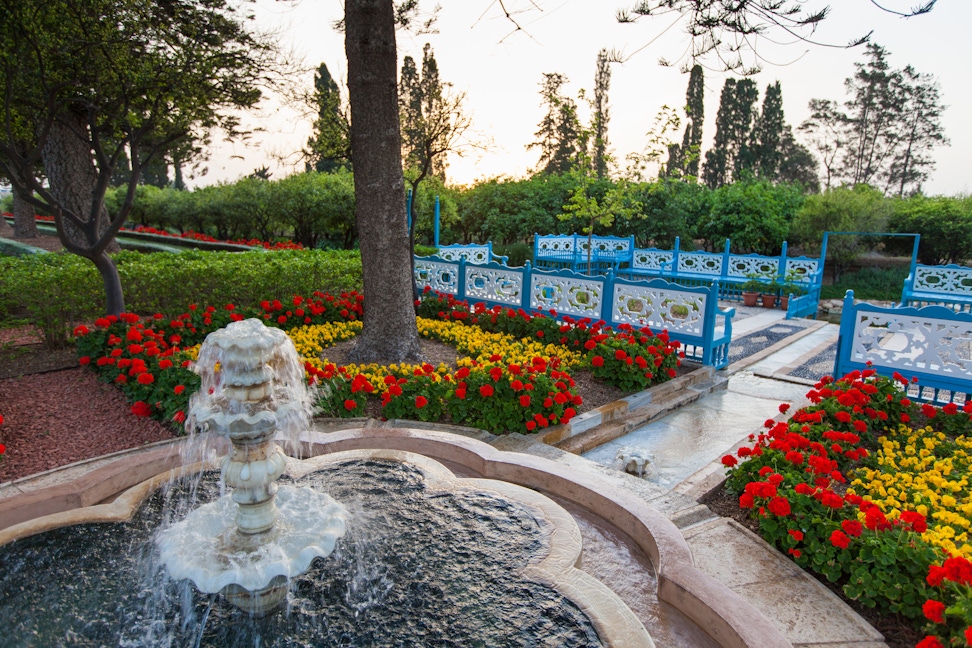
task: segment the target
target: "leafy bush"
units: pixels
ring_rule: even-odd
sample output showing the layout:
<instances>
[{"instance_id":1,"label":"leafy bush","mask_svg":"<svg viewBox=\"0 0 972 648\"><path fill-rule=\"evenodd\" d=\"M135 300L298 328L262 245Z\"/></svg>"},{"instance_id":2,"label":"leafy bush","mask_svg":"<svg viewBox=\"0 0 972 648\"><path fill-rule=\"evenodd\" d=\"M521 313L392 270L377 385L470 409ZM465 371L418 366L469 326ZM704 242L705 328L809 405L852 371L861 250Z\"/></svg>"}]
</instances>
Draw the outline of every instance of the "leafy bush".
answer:
<instances>
[{"instance_id":1,"label":"leafy bush","mask_svg":"<svg viewBox=\"0 0 972 648\"><path fill-rule=\"evenodd\" d=\"M799 185L780 184L774 185L764 180L749 179L720 187L712 193L712 208L708 215L700 219L696 228L697 236L705 240L710 249L719 249L724 239L731 239L733 251L769 255L779 254L783 241L787 238L792 220L805 199Z\"/></svg>"},{"instance_id":2,"label":"leafy bush","mask_svg":"<svg viewBox=\"0 0 972 648\"><path fill-rule=\"evenodd\" d=\"M962 263L972 258L972 196L958 197L929 197L919 195L904 199L898 199L891 202L893 212L889 223L891 231L903 233L917 233L921 235L918 252L918 262L930 265L952 263ZM912 248L912 239L907 237L896 237L887 241L891 248L910 255Z\"/></svg>"},{"instance_id":3,"label":"leafy bush","mask_svg":"<svg viewBox=\"0 0 972 648\"><path fill-rule=\"evenodd\" d=\"M189 303L231 303L253 305L265 298L288 300L295 294L309 294L317 290L335 293L361 288L361 257L355 252L305 251L257 251L240 253L187 251L182 253L145 255L134 252L120 252L115 257L129 311L138 313L179 312ZM54 346L66 343L73 327L80 322L89 322L104 312L104 290L99 274L90 262L72 254L58 253L16 258L0 258L0 272L5 279L0 285L0 320L20 316L41 329L48 344Z\"/></svg>"}]
</instances>

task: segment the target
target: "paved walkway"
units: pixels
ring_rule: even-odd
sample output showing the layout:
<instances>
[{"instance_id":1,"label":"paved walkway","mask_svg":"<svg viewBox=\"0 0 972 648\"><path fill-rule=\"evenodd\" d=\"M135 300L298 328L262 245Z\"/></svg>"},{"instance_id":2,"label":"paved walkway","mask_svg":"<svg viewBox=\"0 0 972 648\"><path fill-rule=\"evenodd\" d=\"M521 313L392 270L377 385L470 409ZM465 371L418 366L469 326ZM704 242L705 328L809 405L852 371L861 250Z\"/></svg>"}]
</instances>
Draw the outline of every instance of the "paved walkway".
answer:
<instances>
[{"instance_id":1,"label":"paved walkway","mask_svg":"<svg viewBox=\"0 0 972 648\"><path fill-rule=\"evenodd\" d=\"M804 393L819 376L807 377L807 367L825 367L827 354L836 340L837 325L803 320L792 324L783 320L783 311L737 308L737 320L733 324L733 341L749 339L747 351L727 368L727 386L579 457L520 435L500 437L492 443L502 449L537 454L562 463L595 470L615 486L632 491L668 516L677 525L691 548L697 566L750 602L777 626L796 648L887 648L880 634L827 588L763 540L734 521L716 515L696 501L724 479L720 456L746 442L748 435L761 429L765 419L780 418L779 405L786 402L796 407L806 404ZM643 480L617 470L615 455L621 447L654 454L655 469ZM792 374L803 367L803 377ZM820 373L832 373L832 364Z\"/></svg>"}]
</instances>

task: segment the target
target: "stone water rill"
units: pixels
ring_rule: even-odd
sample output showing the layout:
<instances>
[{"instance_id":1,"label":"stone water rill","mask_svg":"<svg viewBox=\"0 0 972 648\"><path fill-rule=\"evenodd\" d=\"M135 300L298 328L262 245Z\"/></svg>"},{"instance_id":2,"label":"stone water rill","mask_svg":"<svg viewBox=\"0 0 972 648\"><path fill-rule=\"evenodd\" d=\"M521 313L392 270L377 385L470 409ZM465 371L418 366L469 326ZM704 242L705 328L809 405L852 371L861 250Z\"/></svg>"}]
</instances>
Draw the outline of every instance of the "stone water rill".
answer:
<instances>
[{"instance_id":1,"label":"stone water rill","mask_svg":"<svg viewBox=\"0 0 972 648\"><path fill-rule=\"evenodd\" d=\"M346 530L347 510L326 494L310 489L276 485L286 466L286 457L274 441L276 433L292 434L308 428L310 405L304 382L304 370L292 342L282 330L265 327L258 319L247 319L210 334L200 349L197 366L203 385L190 402L190 425L229 437L233 449L221 461L223 480L233 493L193 510L185 519L160 533L158 540L162 561L173 579L190 579L201 593L222 593L232 604L256 616L270 613L286 599L288 580L306 571L315 557L327 557Z\"/></svg>"}]
</instances>

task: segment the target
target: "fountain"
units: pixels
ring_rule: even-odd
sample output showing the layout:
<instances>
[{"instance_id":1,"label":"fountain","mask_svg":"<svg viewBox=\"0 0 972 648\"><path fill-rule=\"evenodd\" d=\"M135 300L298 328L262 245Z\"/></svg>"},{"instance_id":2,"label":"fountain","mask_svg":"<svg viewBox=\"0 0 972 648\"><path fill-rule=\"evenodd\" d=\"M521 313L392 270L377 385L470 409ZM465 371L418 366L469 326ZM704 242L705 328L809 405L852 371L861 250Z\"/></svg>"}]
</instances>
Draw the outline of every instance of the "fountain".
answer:
<instances>
[{"instance_id":1,"label":"fountain","mask_svg":"<svg viewBox=\"0 0 972 648\"><path fill-rule=\"evenodd\" d=\"M222 481L201 477L207 468L168 446L99 461L64 488L65 476L0 504L0 617L6 625L0 644L168 646L417 645L545 645L654 647L646 622L670 645L785 646L774 626L732 592L695 568L683 537L669 521L638 498L605 486L596 476L532 456L500 451L479 441L446 432L396 428L356 429L324 434L308 431L304 413L309 402L296 352L285 335L250 319L210 335L199 355L202 389L191 401L191 424L227 436L233 447L221 462ZM296 432L288 449L310 459L286 458L274 440ZM636 612L592 574L622 587ZM628 540L605 540L598 519ZM581 538L596 545L581 569ZM570 506L571 514L544 492ZM37 517L38 502L49 515Z\"/></svg>"},{"instance_id":2,"label":"fountain","mask_svg":"<svg viewBox=\"0 0 972 648\"><path fill-rule=\"evenodd\" d=\"M238 608L255 615L267 615L285 600L290 579L306 571L314 558L328 556L346 529L347 510L327 495L309 488L279 487L276 483L285 470L286 457L273 440L278 433L290 435L308 427L310 407L304 382L304 371L292 342L282 330L265 327L258 318L236 322L207 336L200 350L196 365L203 385L190 401L189 426L229 437L233 449L222 459L222 478L233 493L194 510L182 520L161 532L157 538L163 562L174 580L190 579L201 593L221 593Z\"/></svg>"}]
</instances>

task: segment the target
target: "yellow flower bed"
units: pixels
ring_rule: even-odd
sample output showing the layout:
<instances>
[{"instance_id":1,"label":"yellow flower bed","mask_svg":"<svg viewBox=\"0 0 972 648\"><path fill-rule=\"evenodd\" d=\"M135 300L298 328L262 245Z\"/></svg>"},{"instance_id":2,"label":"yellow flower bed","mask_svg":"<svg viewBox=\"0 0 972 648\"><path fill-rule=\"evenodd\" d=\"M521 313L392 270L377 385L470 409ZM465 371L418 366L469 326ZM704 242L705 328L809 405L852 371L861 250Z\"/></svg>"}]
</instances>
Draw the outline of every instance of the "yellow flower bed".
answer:
<instances>
[{"instance_id":1,"label":"yellow flower bed","mask_svg":"<svg viewBox=\"0 0 972 648\"><path fill-rule=\"evenodd\" d=\"M926 542L972 559L972 547L969 543L969 531L972 526L972 503L969 496L969 475L972 459L969 452L972 447L972 440L962 436L950 442L944 433L933 431L931 427L916 430L900 425L897 438L883 436L878 439L881 448L875 453L878 469L856 468L851 486L858 494L875 503L891 519L897 518L904 509L914 510L926 517L929 529L921 536Z\"/></svg>"},{"instance_id":2,"label":"yellow flower bed","mask_svg":"<svg viewBox=\"0 0 972 648\"><path fill-rule=\"evenodd\" d=\"M502 356L502 363L528 364L536 357L541 357L549 362L552 357L559 357L563 370L580 364L582 356L559 345L544 343L538 340L517 339L510 335L487 332L475 327L452 321L442 321L418 317L417 322L419 334L425 338L438 340L454 346L459 352L468 355L457 360L458 366L471 366L474 361L482 365L492 365L490 358L496 355ZM361 331L362 325L360 321L347 322L336 322L296 328L288 332L303 360L318 369L322 369L328 364L336 364L326 358L325 349L341 341L352 338ZM403 363L384 366L376 364L356 365L345 365L349 378L362 373L379 392L385 390L384 377L389 374L401 377L414 375L416 371L422 371L422 365ZM449 369L444 363L433 369L434 379L441 379L449 373Z\"/></svg>"}]
</instances>

